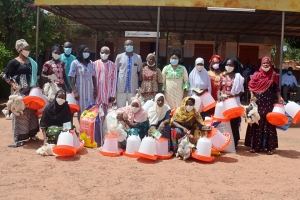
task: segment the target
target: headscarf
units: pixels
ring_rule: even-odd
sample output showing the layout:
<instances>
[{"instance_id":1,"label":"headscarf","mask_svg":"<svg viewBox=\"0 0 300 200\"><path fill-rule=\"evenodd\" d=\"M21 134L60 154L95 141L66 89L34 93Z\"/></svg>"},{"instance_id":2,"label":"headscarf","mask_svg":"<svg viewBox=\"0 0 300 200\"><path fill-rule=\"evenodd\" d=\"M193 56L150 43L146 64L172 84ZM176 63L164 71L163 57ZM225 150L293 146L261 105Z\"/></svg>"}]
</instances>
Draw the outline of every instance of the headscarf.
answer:
<instances>
[{"instance_id":1,"label":"headscarf","mask_svg":"<svg viewBox=\"0 0 300 200\"><path fill-rule=\"evenodd\" d=\"M262 58L261 62L261 66L258 72L255 72L251 80L250 80L248 85L250 90L255 93L262 93L266 91L272 84L274 81L278 86L279 81L279 77L273 69L271 59L268 57L266 56ZM262 68L264 60L268 60L270 64L270 68L269 71L265 72Z\"/></svg>"},{"instance_id":2,"label":"headscarf","mask_svg":"<svg viewBox=\"0 0 300 200\"><path fill-rule=\"evenodd\" d=\"M155 60L156 58L155 51L154 53L150 53L147 55L146 59L147 61L150 57L154 57Z\"/></svg>"},{"instance_id":3,"label":"headscarf","mask_svg":"<svg viewBox=\"0 0 300 200\"><path fill-rule=\"evenodd\" d=\"M16 49L18 53L23 49L28 46L29 46L29 45L26 40L22 39L18 40L17 39L15 46Z\"/></svg>"},{"instance_id":4,"label":"headscarf","mask_svg":"<svg viewBox=\"0 0 300 200\"><path fill-rule=\"evenodd\" d=\"M191 90L200 86L201 85L206 85L209 87L205 88L198 88L201 89L208 89L209 93L211 93L211 86L210 77L206 69L204 68L200 71L197 70L196 66L198 63L202 63L204 66L204 62L203 58L200 58L200 57L195 60L195 66L193 70L191 72L189 76L190 88Z\"/></svg>"},{"instance_id":5,"label":"headscarf","mask_svg":"<svg viewBox=\"0 0 300 200\"><path fill-rule=\"evenodd\" d=\"M175 110L174 114L171 119L171 123L175 121L176 122L184 123L189 121L193 119L200 123L200 124L204 125L204 122L198 111L197 111L195 107L189 112L186 111L186 103L189 99L193 99L193 97L189 96L187 97L185 97L182 102L182 105Z\"/></svg>"},{"instance_id":6,"label":"headscarf","mask_svg":"<svg viewBox=\"0 0 300 200\"><path fill-rule=\"evenodd\" d=\"M61 126L64 124L62 123L71 122L72 118L72 117L69 105L67 101L64 104L60 105L57 103L56 99L59 93L60 94L61 93L66 95L65 91L61 90L60 90L56 93L55 98L44 110L40 123L40 127L45 128L47 128L51 126Z\"/></svg>"},{"instance_id":7,"label":"headscarf","mask_svg":"<svg viewBox=\"0 0 300 200\"><path fill-rule=\"evenodd\" d=\"M56 50L60 50L58 51L62 52L62 49L60 45L57 44L55 45L50 49L49 60L52 60L52 53Z\"/></svg>"},{"instance_id":8,"label":"headscarf","mask_svg":"<svg viewBox=\"0 0 300 200\"><path fill-rule=\"evenodd\" d=\"M128 116L128 120L131 122L145 122L147 120L148 116L146 111L142 108L141 104L141 100L138 98L134 97L133 99L132 97L131 103L129 106L126 106L118 109L117 113L121 113L119 112L126 113ZM131 108L131 104L135 102L138 103L139 107L139 110L135 113L132 112Z\"/></svg>"},{"instance_id":9,"label":"headscarf","mask_svg":"<svg viewBox=\"0 0 300 200\"><path fill-rule=\"evenodd\" d=\"M223 59L218 55L213 55L210 59L209 61L210 65L210 70L214 69L212 67L212 62L214 58L217 58L219 61L221 63ZM220 68L222 72L224 70ZM221 66L220 65L220 67L221 67Z\"/></svg>"},{"instance_id":10,"label":"headscarf","mask_svg":"<svg viewBox=\"0 0 300 200\"><path fill-rule=\"evenodd\" d=\"M157 93L155 97L155 102L153 106L149 108L148 112L148 116L150 124L151 125L158 125L158 122L164 118L166 114L170 109L165 103L162 107L159 107L157 104L157 100L161 97L165 98L163 94L161 93Z\"/></svg>"}]
</instances>

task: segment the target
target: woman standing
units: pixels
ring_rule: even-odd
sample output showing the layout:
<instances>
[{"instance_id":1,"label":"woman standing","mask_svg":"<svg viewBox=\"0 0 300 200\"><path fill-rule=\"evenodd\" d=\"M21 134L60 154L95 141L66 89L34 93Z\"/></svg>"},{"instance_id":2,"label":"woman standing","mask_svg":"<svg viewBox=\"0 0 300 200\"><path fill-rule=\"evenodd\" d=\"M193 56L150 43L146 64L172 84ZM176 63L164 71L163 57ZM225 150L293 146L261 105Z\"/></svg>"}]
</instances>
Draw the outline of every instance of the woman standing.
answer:
<instances>
[{"instance_id":1,"label":"woman standing","mask_svg":"<svg viewBox=\"0 0 300 200\"><path fill-rule=\"evenodd\" d=\"M69 75L71 78L71 82L73 90L74 95L76 100L79 101L79 105L80 109L78 113L78 121L80 118L81 112L86 109L87 106L94 103L94 99L97 95L96 85L95 70L93 65L91 61L88 59L90 54L88 49L86 45L81 45L78 50L76 60L74 60L71 64ZM75 84L75 80L76 78L76 82Z\"/></svg>"},{"instance_id":2,"label":"woman standing","mask_svg":"<svg viewBox=\"0 0 300 200\"><path fill-rule=\"evenodd\" d=\"M229 58L222 62L227 66L225 66L225 70L224 75L221 76L219 88L219 100L223 99L222 95L227 95L227 97L225 98L235 97L236 101L240 106L240 97L244 92L244 79L239 72L240 72L241 68L241 65L239 61L235 58ZM237 117L230 120L233 136L235 146L236 148L240 139L240 135L239 128L240 130L241 117Z\"/></svg>"},{"instance_id":3,"label":"woman standing","mask_svg":"<svg viewBox=\"0 0 300 200\"><path fill-rule=\"evenodd\" d=\"M272 155L274 150L278 147L278 141L276 127L268 122L266 118L267 113L272 112L274 101L275 103L274 94L276 94L278 102L284 102L284 101L280 94L279 82L279 78L275 71L272 69L271 65L272 65L270 57L263 57L261 62L261 66L258 72L255 73L249 83L249 89L251 93L251 101L255 101L258 106L258 110L260 117L259 124L252 124L252 126L248 125L246 133L245 142L245 146L250 147L250 152L253 153L258 152L262 149L266 149L268 154L268 155Z\"/></svg>"},{"instance_id":4,"label":"woman standing","mask_svg":"<svg viewBox=\"0 0 300 200\"><path fill-rule=\"evenodd\" d=\"M164 92L167 103L171 108L172 109L179 107L183 98L186 97L190 86L189 84L187 71L184 66L178 64L180 59L181 59L181 51L178 49L172 49L170 52L170 64L164 67L163 72L162 70L163 80L163 87L162 89Z\"/></svg>"},{"instance_id":5,"label":"woman standing","mask_svg":"<svg viewBox=\"0 0 300 200\"><path fill-rule=\"evenodd\" d=\"M50 81L48 77L49 76L53 74L56 75L57 79L53 81L59 88L65 90L65 84L66 84L68 91L72 91L71 87L69 84L66 76L65 73L66 68L65 63L59 60L61 53L61 48L59 45L55 45L50 49L49 61L45 62L43 66L42 73L42 77L46 82Z\"/></svg>"},{"instance_id":6,"label":"woman standing","mask_svg":"<svg viewBox=\"0 0 300 200\"><path fill-rule=\"evenodd\" d=\"M159 91L161 94L162 90L162 74L160 69L155 65L156 63L156 58L155 54L149 53L146 59L146 65L142 70L140 74L139 81L141 81L141 93L145 101L152 99L154 99L155 96Z\"/></svg>"},{"instance_id":7,"label":"woman standing","mask_svg":"<svg viewBox=\"0 0 300 200\"><path fill-rule=\"evenodd\" d=\"M220 80L222 73L222 72L219 66L220 62L222 62L222 58L218 55L213 55L210 60L210 64L209 68L210 68L208 72L210 76L212 90L211 93L212 96L217 102L218 98L218 93Z\"/></svg>"},{"instance_id":8,"label":"woman standing","mask_svg":"<svg viewBox=\"0 0 300 200\"><path fill-rule=\"evenodd\" d=\"M195 99L194 98L187 96L189 97L185 97L182 101L182 105L175 110L174 114L171 119L171 128L172 126L171 136L174 153L176 153L178 148L178 139L182 138L185 135L192 135L192 143L196 145L196 143L200 137L200 130L209 130L209 127L205 126L203 120L198 111L194 108L195 103Z\"/></svg>"},{"instance_id":9,"label":"woman standing","mask_svg":"<svg viewBox=\"0 0 300 200\"><path fill-rule=\"evenodd\" d=\"M15 48L19 54L19 56L11 60L8 64L5 70L1 73L1 77L9 84L11 85L13 91L15 92L19 89L20 94L26 96L29 94L31 87L36 87L37 83L38 71L37 64L32 58L28 57L30 51L30 47L28 43L24 39L16 40ZM13 134L15 143L8 146L11 147L18 147L24 145L23 140L30 138L33 140L38 140L36 135L39 130L38 118L34 111L27 108L25 108L23 115L19 116L13 115L12 124Z\"/></svg>"},{"instance_id":10,"label":"woman standing","mask_svg":"<svg viewBox=\"0 0 300 200\"><path fill-rule=\"evenodd\" d=\"M211 86L210 77L207 71L204 67L204 60L201 58L197 58L195 61L195 66L193 70L191 72L189 76L190 88L190 96L194 94L199 96L203 94L204 92L208 92L211 93ZM195 89L197 88L202 90L204 91L200 93L196 93L192 91ZM208 114L207 112L201 112L202 119L209 115Z\"/></svg>"}]
</instances>

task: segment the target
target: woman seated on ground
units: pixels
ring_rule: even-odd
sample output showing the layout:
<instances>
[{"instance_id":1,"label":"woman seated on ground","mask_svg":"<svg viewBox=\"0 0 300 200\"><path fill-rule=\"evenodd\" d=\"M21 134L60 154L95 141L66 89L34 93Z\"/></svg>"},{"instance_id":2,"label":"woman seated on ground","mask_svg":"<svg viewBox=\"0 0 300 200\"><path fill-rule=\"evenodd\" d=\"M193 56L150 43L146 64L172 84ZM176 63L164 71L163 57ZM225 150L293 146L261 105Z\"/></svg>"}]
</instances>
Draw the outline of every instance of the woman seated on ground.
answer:
<instances>
[{"instance_id":1,"label":"woman seated on ground","mask_svg":"<svg viewBox=\"0 0 300 200\"><path fill-rule=\"evenodd\" d=\"M171 113L170 107L165 104L164 103L164 95L160 93L157 93L155 97L155 102L153 106L149 108L148 112L148 116L150 124L150 128L148 131L148 135L151 135L153 129L158 129L162 135L163 137L168 138L169 142L170 140L170 134L171 130L169 125L170 121L170 111Z\"/></svg>"},{"instance_id":2,"label":"woman seated on ground","mask_svg":"<svg viewBox=\"0 0 300 200\"><path fill-rule=\"evenodd\" d=\"M194 144L196 144L197 141L200 137L200 131L203 130L210 130L210 127L204 125L204 122L201 116L194 106L195 104L195 99L189 96L185 98L184 98L182 102L182 105L176 109L171 119L171 125L172 129L171 134L172 144L174 153L178 152L177 151L178 145L178 139L182 138L184 135L188 135L190 138L190 142Z\"/></svg>"},{"instance_id":3,"label":"woman seated on ground","mask_svg":"<svg viewBox=\"0 0 300 200\"><path fill-rule=\"evenodd\" d=\"M62 129L63 123L70 122L72 121L72 115L67 101L66 100L66 94L64 90L60 90L56 93L55 98L55 100L50 103L45 109L40 122L40 126L42 130L44 139L44 144L48 143L51 144L56 144L58 136L60 133Z\"/></svg>"},{"instance_id":4,"label":"woman seated on ground","mask_svg":"<svg viewBox=\"0 0 300 200\"><path fill-rule=\"evenodd\" d=\"M131 135L139 135L142 140L146 134L149 128L149 122L147 112L143 109L141 105L141 101L139 98L133 97L131 100L131 104L128 106L123 107L118 109L117 112L117 119L120 121L124 122L126 127L127 137ZM123 146L125 143L124 141Z\"/></svg>"}]
</instances>

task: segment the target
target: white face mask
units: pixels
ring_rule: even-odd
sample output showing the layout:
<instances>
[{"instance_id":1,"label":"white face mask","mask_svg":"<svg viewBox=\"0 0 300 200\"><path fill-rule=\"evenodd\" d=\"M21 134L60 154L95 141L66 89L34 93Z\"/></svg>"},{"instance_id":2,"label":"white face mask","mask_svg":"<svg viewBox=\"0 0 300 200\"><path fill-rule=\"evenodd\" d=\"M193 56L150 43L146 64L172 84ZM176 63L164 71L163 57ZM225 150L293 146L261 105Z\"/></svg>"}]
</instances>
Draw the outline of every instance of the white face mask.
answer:
<instances>
[{"instance_id":1,"label":"white face mask","mask_svg":"<svg viewBox=\"0 0 300 200\"><path fill-rule=\"evenodd\" d=\"M147 60L147 65L151 67L155 66L155 61L151 66Z\"/></svg>"},{"instance_id":2,"label":"white face mask","mask_svg":"<svg viewBox=\"0 0 300 200\"><path fill-rule=\"evenodd\" d=\"M65 103L65 99L57 98L56 97L56 103L57 101L58 105L61 105Z\"/></svg>"},{"instance_id":3,"label":"white face mask","mask_svg":"<svg viewBox=\"0 0 300 200\"><path fill-rule=\"evenodd\" d=\"M197 65L195 66L198 71L202 71L204 67L204 65Z\"/></svg>"},{"instance_id":4,"label":"white face mask","mask_svg":"<svg viewBox=\"0 0 300 200\"><path fill-rule=\"evenodd\" d=\"M229 73L233 71L234 69L234 67L229 66L225 66L226 71Z\"/></svg>"},{"instance_id":5,"label":"white face mask","mask_svg":"<svg viewBox=\"0 0 300 200\"><path fill-rule=\"evenodd\" d=\"M194 106L186 105L186 111L189 112L193 110Z\"/></svg>"},{"instance_id":6,"label":"white face mask","mask_svg":"<svg viewBox=\"0 0 300 200\"><path fill-rule=\"evenodd\" d=\"M262 66L262 70L266 71L265 72L269 71L270 67L267 68L263 67Z\"/></svg>"},{"instance_id":7,"label":"white face mask","mask_svg":"<svg viewBox=\"0 0 300 200\"><path fill-rule=\"evenodd\" d=\"M133 113L134 113L138 112L139 108L140 107L135 107L131 106L131 109Z\"/></svg>"},{"instance_id":8,"label":"white face mask","mask_svg":"<svg viewBox=\"0 0 300 200\"><path fill-rule=\"evenodd\" d=\"M52 52L52 57L54 60L58 60L60 56L59 54L53 53Z\"/></svg>"},{"instance_id":9,"label":"white face mask","mask_svg":"<svg viewBox=\"0 0 300 200\"><path fill-rule=\"evenodd\" d=\"M107 60L109 56L109 54L101 53L100 52L100 56L102 60Z\"/></svg>"},{"instance_id":10,"label":"white face mask","mask_svg":"<svg viewBox=\"0 0 300 200\"><path fill-rule=\"evenodd\" d=\"M30 52L31 51L23 50L21 52L23 56L28 57Z\"/></svg>"},{"instance_id":11,"label":"white face mask","mask_svg":"<svg viewBox=\"0 0 300 200\"><path fill-rule=\"evenodd\" d=\"M218 69L219 68L219 64L214 64L211 66L215 69Z\"/></svg>"}]
</instances>

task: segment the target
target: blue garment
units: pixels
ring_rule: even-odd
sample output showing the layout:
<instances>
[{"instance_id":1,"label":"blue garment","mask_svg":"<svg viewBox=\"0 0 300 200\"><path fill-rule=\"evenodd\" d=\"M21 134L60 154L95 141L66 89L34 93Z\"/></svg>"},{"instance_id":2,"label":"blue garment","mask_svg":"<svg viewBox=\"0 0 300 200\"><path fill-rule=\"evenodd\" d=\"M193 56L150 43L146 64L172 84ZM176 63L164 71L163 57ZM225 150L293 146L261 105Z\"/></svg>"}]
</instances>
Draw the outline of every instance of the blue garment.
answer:
<instances>
[{"instance_id":1,"label":"blue garment","mask_svg":"<svg viewBox=\"0 0 300 200\"><path fill-rule=\"evenodd\" d=\"M283 75L282 76L282 80L281 84L282 86L285 85L293 87L293 86L297 86L298 84L296 79L294 75L291 75L285 74Z\"/></svg>"},{"instance_id":2,"label":"blue garment","mask_svg":"<svg viewBox=\"0 0 300 200\"><path fill-rule=\"evenodd\" d=\"M32 59L33 58L27 57L29 60L31 64L32 72L30 84L31 88L32 87L36 86L37 80L37 69L38 71L37 67L37 63Z\"/></svg>"},{"instance_id":3,"label":"blue garment","mask_svg":"<svg viewBox=\"0 0 300 200\"><path fill-rule=\"evenodd\" d=\"M61 54L60 58L58 59L61 61L65 63L66 67L65 74L67 78L67 80L70 86L72 87L72 86L69 75L70 68L72 61L76 60L76 57L75 56L71 54L68 56L64 55L66 54Z\"/></svg>"},{"instance_id":4,"label":"blue garment","mask_svg":"<svg viewBox=\"0 0 300 200\"><path fill-rule=\"evenodd\" d=\"M131 77L132 61L132 56L125 55L127 56L128 69L127 67L126 85L125 88L124 93L129 92L127 93L131 93L131 87L130 83L131 81Z\"/></svg>"}]
</instances>

